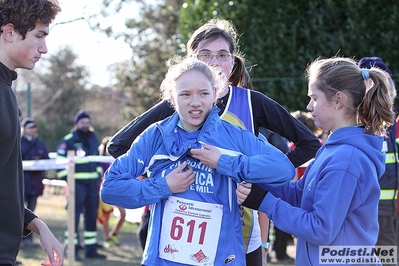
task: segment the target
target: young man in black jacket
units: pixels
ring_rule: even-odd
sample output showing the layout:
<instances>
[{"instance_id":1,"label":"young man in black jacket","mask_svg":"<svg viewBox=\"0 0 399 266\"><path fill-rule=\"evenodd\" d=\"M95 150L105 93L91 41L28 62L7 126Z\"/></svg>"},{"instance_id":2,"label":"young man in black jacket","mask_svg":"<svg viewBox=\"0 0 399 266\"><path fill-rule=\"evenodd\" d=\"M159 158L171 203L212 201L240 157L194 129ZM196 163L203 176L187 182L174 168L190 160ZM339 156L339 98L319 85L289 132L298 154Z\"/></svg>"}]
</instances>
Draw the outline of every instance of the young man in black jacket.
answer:
<instances>
[{"instance_id":1,"label":"young man in black jacket","mask_svg":"<svg viewBox=\"0 0 399 266\"><path fill-rule=\"evenodd\" d=\"M48 261L43 261L41 265L63 265L63 248L44 222L28 209L24 208L24 188L20 141L21 137L18 107L15 95L11 88L12 81L17 78L16 68L33 69L36 62L40 60L41 55L47 53L45 38L49 33L49 25L61 10L56 0L0 0L0 7L0 126L0 207L1 211L0 222L0 265L14 265L23 235L27 235L32 231L39 235L42 247L48 256Z\"/></svg>"}]
</instances>

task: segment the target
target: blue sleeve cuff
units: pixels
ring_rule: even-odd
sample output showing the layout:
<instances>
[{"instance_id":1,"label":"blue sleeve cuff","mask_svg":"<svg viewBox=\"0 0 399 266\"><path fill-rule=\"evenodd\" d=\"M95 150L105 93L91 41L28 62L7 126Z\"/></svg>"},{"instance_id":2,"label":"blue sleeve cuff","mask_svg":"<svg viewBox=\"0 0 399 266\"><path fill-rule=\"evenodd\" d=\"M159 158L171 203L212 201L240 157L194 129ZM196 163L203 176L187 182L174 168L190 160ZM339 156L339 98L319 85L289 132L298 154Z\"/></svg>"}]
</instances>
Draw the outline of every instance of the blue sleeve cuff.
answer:
<instances>
[{"instance_id":1,"label":"blue sleeve cuff","mask_svg":"<svg viewBox=\"0 0 399 266\"><path fill-rule=\"evenodd\" d=\"M277 202L278 199L274 196L273 197L272 193L267 193L259 207L259 211L261 211L267 214L269 218L271 218L270 216L273 211L275 206L276 206Z\"/></svg>"},{"instance_id":2,"label":"blue sleeve cuff","mask_svg":"<svg viewBox=\"0 0 399 266\"><path fill-rule=\"evenodd\" d=\"M166 178L159 178L158 180L157 178L158 187L161 194L163 198L166 198L172 195L172 193L169 188L166 181Z\"/></svg>"}]
</instances>

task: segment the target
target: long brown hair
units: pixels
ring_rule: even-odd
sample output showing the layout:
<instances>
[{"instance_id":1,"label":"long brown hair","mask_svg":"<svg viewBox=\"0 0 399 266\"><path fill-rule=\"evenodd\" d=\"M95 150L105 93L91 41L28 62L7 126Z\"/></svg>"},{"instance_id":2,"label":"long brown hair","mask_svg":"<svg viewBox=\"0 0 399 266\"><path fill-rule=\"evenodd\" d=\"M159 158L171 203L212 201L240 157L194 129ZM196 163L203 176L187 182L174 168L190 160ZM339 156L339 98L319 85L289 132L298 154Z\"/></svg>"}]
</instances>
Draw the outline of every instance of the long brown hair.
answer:
<instances>
[{"instance_id":1,"label":"long brown hair","mask_svg":"<svg viewBox=\"0 0 399 266\"><path fill-rule=\"evenodd\" d=\"M231 21L219 19L211 19L206 23L195 31L189 40L187 44L187 55L189 56L196 53L199 43L204 40L213 41L219 38L223 38L229 45L229 49L231 54L235 55L234 65L229 77L228 78L229 85L250 89L253 89L252 81L247 68L246 67L246 61L243 54L239 51L238 38L238 34L236 29L234 25Z\"/></svg>"}]
</instances>

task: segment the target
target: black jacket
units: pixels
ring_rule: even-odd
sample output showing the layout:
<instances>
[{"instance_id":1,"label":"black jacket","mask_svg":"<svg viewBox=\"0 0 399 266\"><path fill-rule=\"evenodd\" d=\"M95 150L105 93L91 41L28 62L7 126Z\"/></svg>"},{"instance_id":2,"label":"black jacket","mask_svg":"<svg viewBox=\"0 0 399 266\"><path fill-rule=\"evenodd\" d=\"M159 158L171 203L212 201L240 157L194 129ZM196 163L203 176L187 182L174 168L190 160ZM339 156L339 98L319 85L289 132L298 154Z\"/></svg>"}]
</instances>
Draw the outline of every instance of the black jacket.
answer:
<instances>
[{"instance_id":1,"label":"black jacket","mask_svg":"<svg viewBox=\"0 0 399 266\"><path fill-rule=\"evenodd\" d=\"M379 203L379 215L389 216L396 215L397 205L397 200L396 196L398 188L399 182L399 175L398 152L398 145L396 141L396 130L397 124L395 123L389 128L388 138L384 138L384 145L383 149L387 149L382 151L386 152L386 168L384 174L378 179L381 190L381 195Z\"/></svg>"},{"instance_id":2,"label":"black jacket","mask_svg":"<svg viewBox=\"0 0 399 266\"><path fill-rule=\"evenodd\" d=\"M11 88L12 81L16 79L17 75L15 71L9 70L4 64L0 63L0 211L0 264L14 264L19 250L20 244L24 230L29 223L37 216L24 207L24 196L23 191L24 187L22 162L20 148L20 128L19 115L16 97Z\"/></svg>"}]
</instances>

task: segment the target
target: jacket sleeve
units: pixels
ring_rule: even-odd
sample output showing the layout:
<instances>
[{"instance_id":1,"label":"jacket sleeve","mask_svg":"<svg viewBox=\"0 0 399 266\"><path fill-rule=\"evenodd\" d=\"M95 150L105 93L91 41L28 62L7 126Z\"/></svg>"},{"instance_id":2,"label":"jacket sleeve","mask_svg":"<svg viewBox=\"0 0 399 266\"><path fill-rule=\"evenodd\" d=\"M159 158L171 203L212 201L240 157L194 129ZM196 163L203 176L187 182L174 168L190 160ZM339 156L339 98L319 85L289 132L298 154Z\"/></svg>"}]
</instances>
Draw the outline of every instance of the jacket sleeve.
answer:
<instances>
[{"instance_id":1,"label":"jacket sleeve","mask_svg":"<svg viewBox=\"0 0 399 266\"><path fill-rule=\"evenodd\" d=\"M35 218L37 218L37 216L31 211L25 207L24 212L24 229L23 236L28 236L31 232L31 231L27 229L28 224Z\"/></svg>"},{"instance_id":2,"label":"jacket sleeve","mask_svg":"<svg viewBox=\"0 0 399 266\"><path fill-rule=\"evenodd\" d=\"M149 163L153 148L156 144L149 146L148 143L155 143L154 138L151 138L148 134L144 133L134 144L129 151L115 160L105 173L103 182L101 187L100 194L101 200L106 203L119 206L126 208L136 208L155 203L171 195L172 194L166 182L166 179L162 177L158 178L154 178L152 177L140 180L136 178L144 174Z\"/></svg>"},{"instance_id":3,"label":"jacket sleeve","mask_svg":"<svg viewBox=\"0 0 399 266\"><path fill-rule=\"evenodd\" d=\"M312 189L316 191L312 205L306 209L300 205L301 195L303 193L305 181L301 179L298 181L291 182L280 187L270 190L259 207L259 211L265 212L270 219L282 230L301 238L315 245L324 245L333 241L336 237L344 222L353 203L354 193L357 186L356 178L348 171L340 170L330 172L322 178L317 187ZM359 202L365 199L358 199Z\"/></svg>"},{"instance_id":4,"label":"jacket sleeve","mask_svg":"<svg viewBox=\"0 0 399 266\"><path fill-rule=\"evenodd\" d=\"M167 101L162 101L141 115L132 120L130 123L125 126L114 135L109 142L107 148L108 153L115 158L116 158L127 152L131 146L133 142L144 130L152 124L166 118L174 113L174 110Z\"/></svg>"},{"instance_id":5,"label":"jacket sleeve","mask_svg":"<svg viewBox=\"0 0 399 266\"><path fill-rule=\"evenodd\" d=\"M297 167L308 161L314 157L317 151L321 146L319 139L315 135L315 134L302 123L295 118L285 109L281 105L257 91L251 91L251 97L253 106L257 106L253 110L254 123L260 127L263 127L272 131L287 139L295 144L295 148L286 154L294 166Z\"/></svg>"},{"instance_id":6,"label":"jacket sleeve","mask_svg":"<svg viewBox=\"0 0 399 266\"><path fill-rule=\"evenodd\" d=\"M245 130L241 140L242 146L242 155L234 155L222 154L218 162L217 169L216 169L219 173L230 177L239 183L243 181L254 183L265 183L271 185L280 185L293 179L295 175L295 171L294 167L285 154L267 142L259 139L250 132Z\"/></svg>"}]
</instances>

